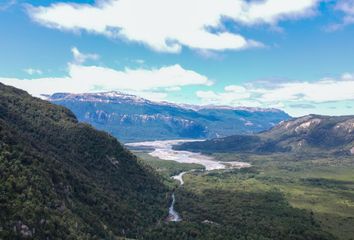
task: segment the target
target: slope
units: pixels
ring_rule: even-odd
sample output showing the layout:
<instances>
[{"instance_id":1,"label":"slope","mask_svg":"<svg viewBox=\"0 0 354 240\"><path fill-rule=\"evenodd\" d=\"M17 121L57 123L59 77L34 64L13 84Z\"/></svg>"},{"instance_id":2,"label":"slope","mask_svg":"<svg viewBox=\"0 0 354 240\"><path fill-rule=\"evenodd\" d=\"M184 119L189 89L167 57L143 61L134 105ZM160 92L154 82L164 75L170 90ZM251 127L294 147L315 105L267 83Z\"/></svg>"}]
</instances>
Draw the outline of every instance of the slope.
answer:
<instances>
[{"instance_id":1,"label":"slope","mask_svg":"<svg viewBox=\"0 0 354 240\"><path fill-rule=\"evenodd\" d=\"M47 96L49 101L66 107L73 111L80 121L90 123L95 127L109 132L120 140L127 142L149 140L179 139L182 138L211 138L227 136L233 134L257 132L268 129L283 120L287 120L291 117L282 111L275 109L264 109L256 108L208 106L180 105L164 102L154 102L132 95L116 92L104 92L102 93L89 93L79 94L59 93Z\"/></svg>"},{"instance_id":2,"label":"slope","mask_svg":"<svg viewBox=\"0 0 354 240\"><path fill-rule=\"evenodd\" d=\"M354 116L331 116L310 115L282 122L271 129L257 134L249 135L237 135L200 142L186 143L175 148L179 149L208 152L234 152L257 153L291 152L301 154L330 154L349 155L354 153Z\"/></svg>"},{"instance_id":3,"label":"slope","mask_svg":"<svg viewBox=\"0 0 354 240\"><path fill-rule=\"evenodd\" d=\"M164 208L167 204L166 189L152 172L138 163L135 156L128 151L113 137L108 134L96 130L86 124L78 123L72 112L63 107L57 106L45 101L34 98L20 90L0 84L0 239L26 238L41 239L108 239L117 236L124 236L133 237L141 234L145 228L158 222L164 215Z\"/></svg>"}]
</instances>

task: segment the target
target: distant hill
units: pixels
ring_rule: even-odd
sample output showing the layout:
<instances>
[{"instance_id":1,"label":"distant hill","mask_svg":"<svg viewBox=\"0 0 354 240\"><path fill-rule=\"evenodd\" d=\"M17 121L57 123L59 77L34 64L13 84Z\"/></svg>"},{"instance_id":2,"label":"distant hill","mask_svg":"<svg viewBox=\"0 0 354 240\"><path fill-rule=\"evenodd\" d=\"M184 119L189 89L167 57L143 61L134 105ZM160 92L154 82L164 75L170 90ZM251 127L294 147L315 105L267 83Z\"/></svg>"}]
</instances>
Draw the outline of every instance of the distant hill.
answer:
<instances>
[{"instance_id":1,"label":"distant hill","mask_svg":"<svg viewBox=\"0 0 354 240\"><path fill-rule=\"evenodd\" d=\"M310 115L282 122L276 126L269 130L257 134L247 135L237 135L209 140L202 142L192 142L177 146L175 148L187 150L207 152L233 152L256 153L265 153L286 152L305 153L322 152L336 154L354 154L354 116L340 116L336 117L315 115Z\"/></svg>"},{"instance_id":2,"label":"distant hill","mask_svg":"<svg viewBox=\"0 0 354 240\"><path fill-rule=\"evenodd\" d=\"M151 171L138 163L136 157L128 151L113 137L106 133L96 130L84 123L79 123L72 112L67 109L33 97L23 91L0 84L0 239L114 239L118 236L141 236L144 229L148 226L154 225L164 217L168 201L165 188Z\"/></svg>"},{"instance_id":3,"label":"distant hill","mask_svg":"<svg viewBox=\"0 0 354 240\"><path fill-rule=\"evenodd\" d=\"M108 132L115 136L120 140L127 142L135 141L189 138L209 138L222 137L231 135L257 132L269 129L281 121L289 119L289 115L282 111L275 109L249 108L241 107L236 108L219 106L209 106L179 105L163 102L154 102L132 95L125 94L117 92L106 92L104 93L92 93L80 94L58 93L48 96L48 100L52 102L66 107L73 111L80 121L89 123L97 128Z\"/></svg>"}]
</instances>

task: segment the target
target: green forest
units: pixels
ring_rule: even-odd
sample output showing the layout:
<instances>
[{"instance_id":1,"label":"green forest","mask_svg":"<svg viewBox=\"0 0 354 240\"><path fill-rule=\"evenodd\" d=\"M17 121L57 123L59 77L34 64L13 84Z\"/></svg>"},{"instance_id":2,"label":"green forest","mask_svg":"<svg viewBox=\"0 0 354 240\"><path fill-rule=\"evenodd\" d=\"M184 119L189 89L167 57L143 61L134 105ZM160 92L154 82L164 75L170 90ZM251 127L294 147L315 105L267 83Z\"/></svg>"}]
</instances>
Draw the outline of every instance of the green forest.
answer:
<instances>
[{"instance_id":1,"label":"green forest","mask_svg":"<svg viewBox=\"0 0 354 240\"><path fill-rule=\"evenodd\" d=\"M154 173L151 168L139 164L135 156L128 151L113 137L104 132L98 131L86 124L78 123L74 115L66 108L54 105L42 100L34 98L20 90L0 84L0 226L0 239L16 239L20 238L39 239L113 239L120 236L135 237L142 235L146 228L156 224L164 218L169 199L168 190L161 182L160 176Z\"/></svg>"}]
</instances>

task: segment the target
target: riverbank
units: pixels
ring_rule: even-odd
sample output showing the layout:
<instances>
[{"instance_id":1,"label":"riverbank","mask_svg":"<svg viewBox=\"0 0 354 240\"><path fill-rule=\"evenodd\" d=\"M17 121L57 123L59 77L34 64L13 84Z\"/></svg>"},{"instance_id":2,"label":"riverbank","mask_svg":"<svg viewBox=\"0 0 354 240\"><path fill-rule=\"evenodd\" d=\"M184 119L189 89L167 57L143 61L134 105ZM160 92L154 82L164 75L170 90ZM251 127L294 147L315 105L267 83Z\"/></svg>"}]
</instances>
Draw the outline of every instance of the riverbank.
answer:
<instances>
[{"instance_id":1,"label":"riverbank","mask_svg":"<svg viewBox=\"0 0 354 240\"><path fill-rule=\"evenodd\" d=\"M181 144L187 142L198 141L196 140L168 140L166 141L155 141L132 143L126 144L126 146L135 148L136 149L150 149L149 155L156 157L162 160L170 160L175 161L180 163L197 164L203 165L205 167L205 171L219 170L226 169L234 169L247 168L251 166L251 164L245 162L233 161L224 162L222 161L216 161L213 157L204 155L197 153L186 151L181 151L172 149L174 145ZM175 197L175 192L173 192L171 196L172 200L168 211L169 213L167 220L168 221L174 222L183 221L179 214L174 207L176 202ZM189 172L195 171L194 170L180 172L176 175L170 177L180 182L180 186L184 184L183 175Z\"/></svg>"},{"instance_id":2,"label":"riverbank","mask_svg":"<svg viewBox=\"0 0 354 240\"><path fill-rule=\"evenodd\" d=\"M232 168L243 168L252 166L249 163L237 161L229 161L225 162L221 161L216 161L213 157L205 155L198 153L186 151L181 151L172 149L172 146L180 144L187 142L193 142L201 140L168 140L164 141L151 141L145 142L129 143L125 145L128 147L147 149L154 149L147 153L154 157L156 157L162 160L170 160L175 161L181 163L199 164L204 166L206 171L221 169Z\"/></svg>"}]
</instances>

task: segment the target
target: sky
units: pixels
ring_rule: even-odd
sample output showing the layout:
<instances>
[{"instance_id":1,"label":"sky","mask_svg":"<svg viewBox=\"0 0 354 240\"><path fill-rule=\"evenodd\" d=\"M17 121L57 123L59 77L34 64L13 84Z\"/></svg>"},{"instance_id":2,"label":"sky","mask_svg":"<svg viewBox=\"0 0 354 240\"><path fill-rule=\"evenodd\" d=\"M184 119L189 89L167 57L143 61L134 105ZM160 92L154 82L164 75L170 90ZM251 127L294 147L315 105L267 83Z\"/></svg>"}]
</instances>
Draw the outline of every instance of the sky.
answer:
<instances>
[{"instance_id":1,"label":"sky","mask_svg":"<svg viewBox=\"0 0 354 240\"><path fill-rule=\"evenodd\" d=\"M59 92L83 93L88 92L119 91L134 94L151 100L181 103L275 108L282 109L294 117L309 114L342 115L354 114L354 0L140 0L0 0L0 82L26 90L34 96Z\"/></svg>"}]
</instances>

